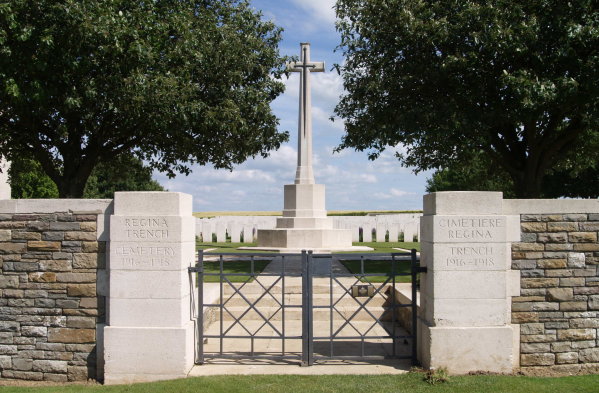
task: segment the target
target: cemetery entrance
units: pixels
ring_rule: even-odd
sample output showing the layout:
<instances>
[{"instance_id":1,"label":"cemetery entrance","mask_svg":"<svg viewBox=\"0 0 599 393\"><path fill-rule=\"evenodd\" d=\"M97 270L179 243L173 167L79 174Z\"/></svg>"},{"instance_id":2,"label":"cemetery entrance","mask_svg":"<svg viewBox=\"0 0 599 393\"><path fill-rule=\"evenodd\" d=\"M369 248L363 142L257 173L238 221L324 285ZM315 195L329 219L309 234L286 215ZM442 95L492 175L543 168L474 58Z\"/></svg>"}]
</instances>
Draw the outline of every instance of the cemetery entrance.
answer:
<instances>
[{"instance_id":1,"label":"cemetery entrance","mask_svg":"<svg viewBox=\"0 0 599 393\"><path fill-rule=\"evenodd\" d=\"M416 317L417 275L424 269L417 266L417 252L413 250L404 253L368 254L316 254L304 251L300 254L256 253L213 253L200 251L197 265L189 270L197 275L198 343L196 360L197 364L248 361L271 361L296 362L304 366L330 361L358 360L367 362L385 359L408 359L416 363Z\"/></svg>"}]
</instances>

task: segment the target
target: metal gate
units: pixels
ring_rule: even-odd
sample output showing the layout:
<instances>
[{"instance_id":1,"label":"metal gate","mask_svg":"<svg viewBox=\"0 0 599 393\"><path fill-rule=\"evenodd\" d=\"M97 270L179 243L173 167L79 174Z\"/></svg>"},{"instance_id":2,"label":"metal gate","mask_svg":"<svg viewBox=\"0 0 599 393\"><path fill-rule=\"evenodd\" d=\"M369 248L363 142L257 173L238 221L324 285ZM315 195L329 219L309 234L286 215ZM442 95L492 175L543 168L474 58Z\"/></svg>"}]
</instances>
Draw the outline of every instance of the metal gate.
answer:
<instances>
[{"instance_id":1,"label":"metal gate","mask_svg":"<svg viewBox=\"0 0 599 393\"><path fill-rule=\"evenodd\" d=\"M307 367L321 361L344 359L359 359L364 361L380 359L409 359L416 365L417 274L427 270L418 266L416 249L408 253L362 254L316 254L304 251L300 254L256 253L223 253L199 252L197 265L188 270L197 274L197 297L198 343L196 363L202 364L208 361L235 359L258 359L295 361Z\"/></svg>"}]
</instances>

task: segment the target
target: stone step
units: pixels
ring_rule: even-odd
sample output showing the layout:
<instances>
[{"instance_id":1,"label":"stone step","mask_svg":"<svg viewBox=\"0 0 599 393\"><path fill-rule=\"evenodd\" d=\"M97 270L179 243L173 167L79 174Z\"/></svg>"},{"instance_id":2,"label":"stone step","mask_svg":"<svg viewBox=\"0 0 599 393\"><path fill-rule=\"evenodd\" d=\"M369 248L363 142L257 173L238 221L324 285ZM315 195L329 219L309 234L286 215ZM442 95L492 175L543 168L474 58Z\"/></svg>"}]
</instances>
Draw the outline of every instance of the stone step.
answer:
<instances>
[{"instance_id":1,"label":"stone step","mask_svg":"<svg viewBox=\"0 0 599 393\"><path fill-rule=\"evenodd\" d=\"M266 288L271 294L282 294L282 285L276 284L271 288L267 283L263 283L263 287L255 283L247 284L241 288L242 284L234 283L235 289L228 284L223 284L223 293L226 295L234 294L240 287L243 294L260 294L264 293ZM343 283L343 286L336 284L333 285L332 289L334 294L342 293L350 289L352 285L365 285L364 283L352 281L351 282ZM313 294L329 294L331 290L331 286L327 284L325 285L313 285ZM285 294L302 294L302 285L285 285ZM373 285L376 291L381 287L382 283L374 283ZM386 284L379 292L384 293L390 285Z\"/></svg>"},{"instance_id":2,"label":"stone step","mask_svg":"<svg viewBox=\"0 0 599 393\"><path fill-rule=\"evenodd\" d=\"M370 321L374 323L375 318L388 320L391 314L383 307L368 307L367 310L361 309L358 311L356 307L337 307L333 312L333 320L344 322L344 318L349 318L353 315L350 321ZM223 312L223 321L232 321L244 314L242 321L263 321L263 318L255 310L251 309L248 312L248 307L227 307ZM266 318L271 318L270 321L278 321L282 320L282 313L279 307L262 307L257 310ZM323 322L330 321L330 308L315 308L313 311L313 317L314 321ZM286 308L285 313L285 321L301 321L302 317L302 310L299 308ZM220 321L220 309L216 308L215 313L216 322Z\"/></svg>"},{"instance_id":3,"label":"stone step","mask_svg":"<svg viewBox=\"0 0 599 393\"><path fill-rule=\"evenodd\" d=\"M265 295L258 301L256 300L263 294L244 294L245 299L238 294L235 295L225 296L225 301L227 306L244 306L248 307L248 300L258 308L275 306L283 302L281 294ZM387 301L387 297L383 295L377 295L372 298L363 297L353 298L349 293L344 296L340 293L333 295L333 304L345 307L359 307L359 305L366 303L368 307L379 307L384 305ZM316 294L312 296L312 301L313 305L328 305L332 302L328 293L326 294ZM292 305L302 305L302 294L287 294L285 297L285 304Z\"/></svg>"},{"instance_id":4,"label":"stone step","mask_svg":"<svg viewBox=\"0 0 599 393\"><path fill-rule=\"evenodd\" d=\"M337 338L362 336L366 339L376 336L381 337L386 337L394 334L399 336L403 336L409 334L397 324L394 330L391 323L383 322L380 324L369 321L352 320L350 325L341 320L334 320L332 332ZM270 321L270 324L264 324L264 321L244 321L241 323L236 323L232 321L224 321L222 327L222 331L225 337L238 336L242 336L245 338L237 340L240 344L248 339L249 335L254 335L274 338L283 334L283 325L281 321ZM327 321L314 321L314 337L330 337L331 333L331 324ZM289 321L285 320L285 337L296 336L300 339L302 332L302 324L295 321ZM204 333L209 336L222 336L220 323L214 323ZM208 340L209 343L214 343L219 340L213 337ZM255 341L257 346L261 343L265 343L264 339ZM232 347L232 351L239 351L242 347ZM381 338L387 342L390 338ZM225 340L230 342L231 338L225 338ZM382 339L376 339L378 342Z\"/></svg>"}]
</instances>

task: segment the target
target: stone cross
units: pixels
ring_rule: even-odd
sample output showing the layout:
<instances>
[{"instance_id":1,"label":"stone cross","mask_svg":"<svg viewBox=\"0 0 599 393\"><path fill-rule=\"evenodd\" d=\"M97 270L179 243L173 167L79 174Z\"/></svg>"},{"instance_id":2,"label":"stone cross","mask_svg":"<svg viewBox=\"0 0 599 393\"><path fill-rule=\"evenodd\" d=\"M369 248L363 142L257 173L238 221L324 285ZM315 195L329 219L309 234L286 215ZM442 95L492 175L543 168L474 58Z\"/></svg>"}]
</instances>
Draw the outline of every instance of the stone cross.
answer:
<instances>
[{"instance_id":1,"label":"stone cross","mask_svg":"<svg viewBox=\"0 0 599 393\"><path fill-rule=\"evenodd\" d=\"M296 172L295 184L314 184L314 178L312 164L312 128L311 109L310 72L324 72L325 65L324 62L310 62L310 43L300 43L301 50L300 61L287 63L287 70L293 72L300 72L299 120L298 121L298 164Z\"/></svg>"}]
</instances>

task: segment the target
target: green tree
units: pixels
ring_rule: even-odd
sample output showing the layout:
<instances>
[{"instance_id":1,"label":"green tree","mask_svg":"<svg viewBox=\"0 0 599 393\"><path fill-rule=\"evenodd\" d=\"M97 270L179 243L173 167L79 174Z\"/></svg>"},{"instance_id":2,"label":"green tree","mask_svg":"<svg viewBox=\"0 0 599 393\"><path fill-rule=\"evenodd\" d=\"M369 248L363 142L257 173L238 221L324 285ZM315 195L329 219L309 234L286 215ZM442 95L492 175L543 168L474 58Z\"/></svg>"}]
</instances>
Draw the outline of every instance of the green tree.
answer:
<instances>
[{"instance_id":1,"label":"green tree","mask_svg":"<svg viewBox=\"0 0 599 393\"><path fill-rule=\"evenodd\" d=\"M0 3L0 154L13 161L20 156L32 157L56 184L61 197L81 197L89 176L99 162L109 163L113 158L131 151L151 167L172 176L177 172L188 174L190 165L211 163L218 168L228 168L258 154L265 156L288 138L288 132L277 132L278 121L268 105L285 89L280 80L286 58L279 56L280 29L270 22L262 21L260 13L253 10L247 0L173 0L144 2L129 0L14 0Z\"/></svg>"},{"instance_id":2,"label":"green tree","mask_svg":"<svg viewBox=\"0 0 599 393\"><path fill-rule=\"evenodd\" d=\"M427 192L449 191L502 191L505 198L513 198L514 196L512 179L501 169L489 164L489 161L483 152L475 152L470 155L469 159L465 162L452 161L449 165L434 172L428 180L427 178L426 189Z\"/></svg>"},{"instance_id":3,"label":"green tree","mask_svg":"<svg viewBox=\"0 0 599 393\"><path fill-rule=\"evenodd\" d=\"M144 166L142 161L130 154L118 157L109 163L99 163L94 169L88 179L83 196L85 198L114 198L114 191L163 191L164 189L159 183L152 179L152 169ZM36 160L20 158L12 162L9 171L9 179L11 186L11 194L13 199L44 198L59 198L58 187L43 171L40 164Z\"/></svg>"},{"instance_id":4,"label":"green tree","mask_svg":"<svg viewBox=\"0 0 599 393\"><path fill-rule=\"evenodd\" d=\"M142 161L130 155L123 155L114 160L109 163L99 163L94 170L89 178L84 191L84 198L106 198L113 199L115 191L164 191L164 189L159 183L152 179L152 169L144 166Z\"/></svg>"},{"instance_id":5,"label":"green tree","mask_svg":"<svg viewBox=\"0 0 599 393\"><path fill-rule=\"evenodd\" d=\"M342 72L346 92L334 112L345 121L346 133L338 149L351 148L368 151L372 159L388 146L405 145L408 152L398 156L401 164L421 170L446 167L453 162L466 162L472 151L483 151L494 167L500 168L511 178L517 197L537 197L541 195L544 176L573 151L598 138L599 78L599 11L594 0L532 0L526 1L504 0L338 0L336 9L345 63L337 68Z\"/></svg>"},{"instance_id":6,"label":"green tree","mask_svg":"<svg viewBox=\"0 0 599 393\"><path fill-rule=\"evenodd\" d=\"M467 190L480 191L502 191L507 198L515 198L513 181L503 169L494 165L482 151L472 155L470 160L466 162L459 162L453 161L449 165L434 172L427 181L426 192ZM585 159L578 158L562 160L559 165L549 170L543 179L540 197L547 198L571 197L576 198L599 198L599 159L593 163L587 164Z\"/></svg>"},{"instance_id":7,"label":"green tree","mask_svg":"<svg viewBox=\"0 0 599 393\"><path fill-rule=\"evenodd\" d=\"M11 198L16 199L41 198L58 198L59 194L55 183L46 175L38 162L31 159L17 158L12 161L8 171L9 181L11 188Z\"/></svg>"}]
</instances>

